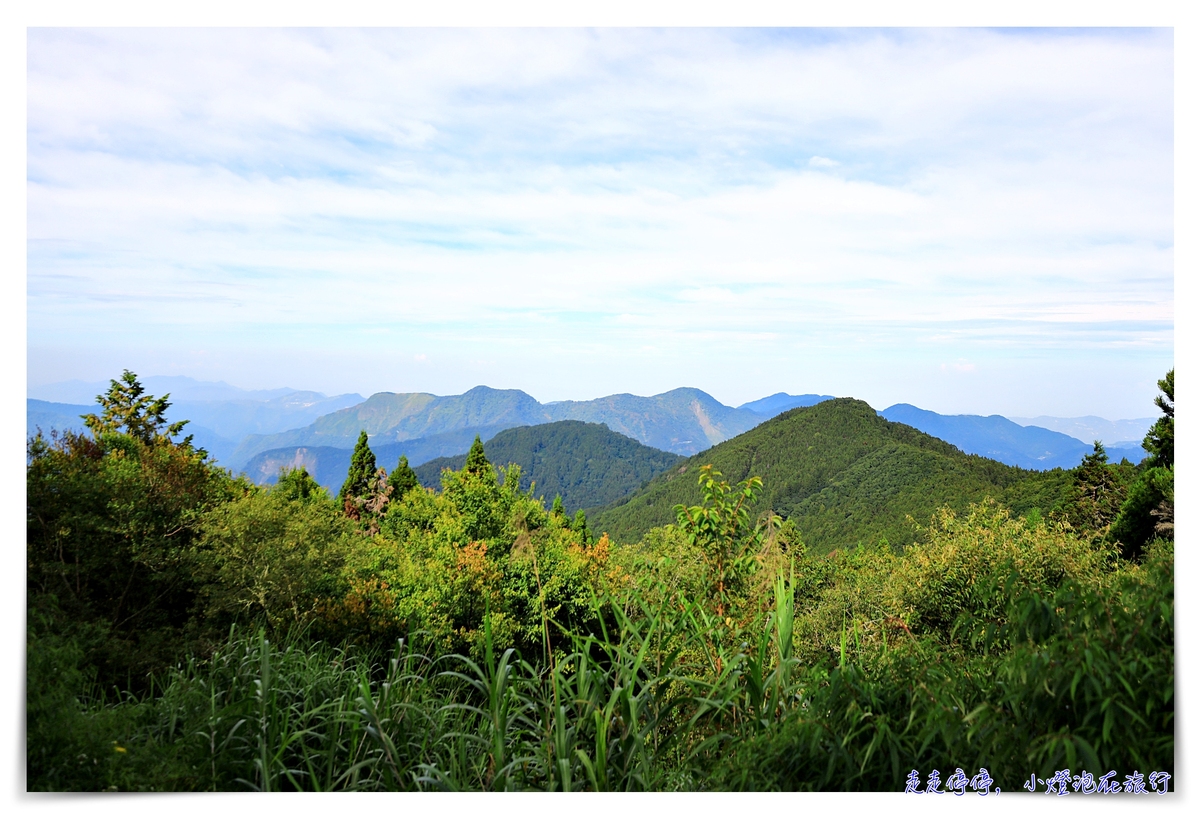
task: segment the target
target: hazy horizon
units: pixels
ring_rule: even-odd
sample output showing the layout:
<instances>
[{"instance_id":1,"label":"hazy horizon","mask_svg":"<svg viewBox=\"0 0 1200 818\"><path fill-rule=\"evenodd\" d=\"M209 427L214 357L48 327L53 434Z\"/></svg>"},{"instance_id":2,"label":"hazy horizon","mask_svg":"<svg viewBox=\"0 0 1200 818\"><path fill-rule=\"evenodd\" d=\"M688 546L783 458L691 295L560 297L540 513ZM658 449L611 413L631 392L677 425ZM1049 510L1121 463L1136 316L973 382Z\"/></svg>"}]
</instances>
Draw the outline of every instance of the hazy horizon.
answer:
<instances>
[{"instance_id":1,"label":"hazy horizon","mask_svg":"<svg viewBox=\"0 0 1200 818\"><path fill-rule=\"evenodd\" d=\"M518 387L502 387L481 383L457 393L432 393L425 390L380 390L373 392L358 390L336 393L323 392L302 386L244 387L221 380L213 381L196 379L189 376L135 373L144 386L160 378L182 378L200 385L222 385L246 393L295 391L300 392L318 392L329 398L344 394L358 394L365 400L378 393L424 392L440 397L461 395L473 388L484 387L500 390L511 389L522 391L544 405L561 402L557 400L547 400ZM74 379L28 387L27 398L60 403L82 403L94 395L85 395L82 390L73 400L59 400L54 397L38 397L53 394L53 387L65 388L74 385L96 387L96 395L104 391L110 379L91 381ZM1111 422L1130 420L1155 419L1158 409L1140 415L1120 418L1089 414L1066 417L1043 414L1026 416L1010 415L994 412L964 413L939 413L943 414L1000 415L1025 426L1039 419L1064 419L1092 417ZM795 398L801 395L824 395L829 393L810 391L799 393L786 393L777 391L734 403L702 390L726 406L737 407L779 394L788 394ZM896 404L913 404L909 401L902 400L883 405L866 402L880 412ZM642 397L650 397L683 388L697 388L684 383L653 394L638 395ZM626 392L598 395L571 400L590 401L616 394L637 394ZM180 397L175 395L172 402L201 400L195 397ZM918 405L918 408L938 412L936 408ZM832 397L859 397L852 395L833 395ZM153 388L148 388L149 394L158 395Z\"/></svg>"}]
</instances>

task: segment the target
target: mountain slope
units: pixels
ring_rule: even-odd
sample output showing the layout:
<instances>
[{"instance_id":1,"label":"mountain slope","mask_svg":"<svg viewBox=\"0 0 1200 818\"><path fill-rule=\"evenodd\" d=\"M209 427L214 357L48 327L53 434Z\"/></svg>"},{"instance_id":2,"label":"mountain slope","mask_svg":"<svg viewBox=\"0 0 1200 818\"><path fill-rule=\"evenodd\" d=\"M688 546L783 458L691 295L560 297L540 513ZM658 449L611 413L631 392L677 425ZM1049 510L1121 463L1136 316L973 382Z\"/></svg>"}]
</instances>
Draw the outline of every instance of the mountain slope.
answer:
<instances>
[{"instance_id":1,"label":"mountain slope","mask_svg":"<svg viewBox=\"0 0 1200 818\"><path fill-rule=\"evenodd\" d=\"M332 493L336 493L346 478L350 463L352 450L317 446L276 449L260 453L251 459L242 469L242 473L253 482L266 485L274 484L278 479L282 470L304 467L314 479Z\"/></svg>"},{"instance_id":2,"label":"mountain slope","mask_svg":"<svg viewBox=\"0 0 1200 818\"><path fill-rule=\"evenodd\" d=\"M533 482L536 493L549 503L556 494L561 496L568 514L582 507L611 503L637 489L651 478L683 460L681 456L642 445L637 441L612 431L602 424L569 420L510 429L501 432L484 444L485 455L496 467L514 463L522 466L521 488L526 491ZM439 488L442 468L462 469L466 457L465 453L452 457L438 458L416 468L416 473L424 486Z\"/></svg>"},{"instance_id":3,"label":"mountain slope","mask_svg":"<svg viewBox=\"0 0 1200 818\"><path fill-rule=\"evenodd\" d=\"M1021 512L1033 507L1049 508L1069 477L1064 471L1032 472L966 454L951 445L903 424L889 422L862 401L840 398L789 411L678 465L624 501L590 512L592 528L626 542L636 541L651 527L674 522L674 504L696 505L702 499L696 480L700 466L711 462L733 484L755 474L764 479L764 492L753 512L770 509L794 521L810 548L826 550L886 539L896 547L913 541L914 533L905 516L909 515L922 524L943 504L960 510L990 494Z\"/></svg>"},{"instance_id":4,"label":"mountain slope","mask_svg":"<svg viewBox=\"0 0 1200 818\"><path fill-rule=\"evenodd\" d=\"M518 390L498 390L480 386L458 396L437 396L426 393L376 393L362 403L320 417L308 426L277 434L249 436L244 440L235 455L235 460L248 461L259 452L282 448L325 446L352 449L361 430L366 430L373 450L386 445L469 429L495 428L500 429L549 421L542 407L534 398ZM437 456L460 451L456 447L448 452L439 451Z\"/></svg>"},{"instance_id":5,"label":"mountain slope","mask_svg":"<svg viewBox=\"0 0 1200 818\"><path fill-rule=\"evenodd\" d=\"M365 430L375 443L393 443L471 427L492 426L510 427L548 421L543 408L534 398L519 390L501 390L480 385L459 396L435 396L424 393L378 393L361 404L320 418L312 426L313 434L331 439L337 437L350 440L352 445L361 430Z\"/></svg>"}]
</instances>

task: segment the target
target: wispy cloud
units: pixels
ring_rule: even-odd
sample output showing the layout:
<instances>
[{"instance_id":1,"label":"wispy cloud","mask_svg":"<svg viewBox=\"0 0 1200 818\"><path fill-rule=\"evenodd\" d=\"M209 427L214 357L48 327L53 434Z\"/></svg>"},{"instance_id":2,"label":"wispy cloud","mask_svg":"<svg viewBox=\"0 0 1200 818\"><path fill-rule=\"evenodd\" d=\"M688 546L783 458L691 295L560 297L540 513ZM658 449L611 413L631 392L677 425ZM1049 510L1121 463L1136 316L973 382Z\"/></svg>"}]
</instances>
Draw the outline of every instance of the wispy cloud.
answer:
<instances>
[{"instance_id":1,"label":"wispy cloud","mask_svg":"<svg viewBox=\"0 0 1200 818\"><path fill-rule=\"evenodd\" d=\"M733 30L33 30L29 34L29 346L41 380L109 374L74 371L143 350L128 364L154 370L199 348L225 348L197 374L271 387L277 377L319 389L455 391L495 377L550 400L696 384L733 403L776 391L832 391L885 401L893 394L869 373L900 355L914 392L893 397L955 409L919 375L965 353L986 373L993 358L971 350L1000 345L1013 361L1038 361L1049 348L1091 380L1100 359L1131 371L1166 369L1173 357L1172 46L1169 31L1015 32L977 30L808 32ZM499 357L489 374L470 363ZM63 362L62 349L89 350Z\"/></svg>"}]
</instances>

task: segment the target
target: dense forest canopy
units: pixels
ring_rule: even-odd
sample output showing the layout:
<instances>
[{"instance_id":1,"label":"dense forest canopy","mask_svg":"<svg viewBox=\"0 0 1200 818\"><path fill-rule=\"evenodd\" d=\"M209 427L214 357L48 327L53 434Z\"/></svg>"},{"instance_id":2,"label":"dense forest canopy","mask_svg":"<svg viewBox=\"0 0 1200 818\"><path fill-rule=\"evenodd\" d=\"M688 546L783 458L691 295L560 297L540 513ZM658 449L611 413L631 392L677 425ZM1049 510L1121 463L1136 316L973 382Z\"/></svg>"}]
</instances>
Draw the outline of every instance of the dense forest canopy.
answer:
<instances>
[{"instance_id":1,"label":"dense forest canopy","mask_svg":"<svg viewBox=\"0 0 1200 818\"><path fill-rule=\"evenodd\" d=\"M364 428L336 497L299 468L262 487L220 468L165 418L170 396L148 396L132 372L113 381L88 429L29 440L27 475L27 771L30 790L394 789L552 790L903 789L912 774L939 770L1013 790L1034 777L1151 774L1164 789L1174 771L1173 370L1159 383L1161 417L1145 440L1146 461L1112 463L1099 443L1077 468L1036 474L972 456L844 398L797 409L681 463L673 463L631 500L590 514L527 486L520 464L495 462L480 439L429 488L405 460L378 459Z\"/></svg>"}]
</instances>

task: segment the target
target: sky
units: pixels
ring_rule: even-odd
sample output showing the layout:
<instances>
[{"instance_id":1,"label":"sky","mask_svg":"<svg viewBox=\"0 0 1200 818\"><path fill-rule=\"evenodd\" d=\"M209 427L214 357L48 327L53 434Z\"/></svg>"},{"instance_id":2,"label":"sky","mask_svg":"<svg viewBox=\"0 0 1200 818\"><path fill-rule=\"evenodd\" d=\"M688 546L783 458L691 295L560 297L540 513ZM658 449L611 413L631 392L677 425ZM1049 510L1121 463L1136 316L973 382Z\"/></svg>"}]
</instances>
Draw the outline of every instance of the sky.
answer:
<instances>
[{"instance_id":1,"label":"sky","mask_svg":"<svg viewBox=\"0 0 1200 818\"><path fill-rule=\"evenodd\" d=\"M780 391L860 397L879 409L901 401L945 413L1151 418L1157 381L1174 363L1174 49L1171 29L41 29L27 35L27 376L29 387L70 379L105 380L128 368L142 375L183 375L253 388L460 393L476 385L522 389L543 402L696 386L732 406Z\"/></svg>"}]
</instances>

